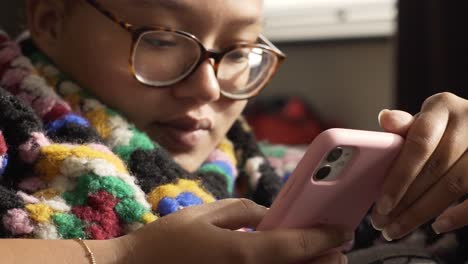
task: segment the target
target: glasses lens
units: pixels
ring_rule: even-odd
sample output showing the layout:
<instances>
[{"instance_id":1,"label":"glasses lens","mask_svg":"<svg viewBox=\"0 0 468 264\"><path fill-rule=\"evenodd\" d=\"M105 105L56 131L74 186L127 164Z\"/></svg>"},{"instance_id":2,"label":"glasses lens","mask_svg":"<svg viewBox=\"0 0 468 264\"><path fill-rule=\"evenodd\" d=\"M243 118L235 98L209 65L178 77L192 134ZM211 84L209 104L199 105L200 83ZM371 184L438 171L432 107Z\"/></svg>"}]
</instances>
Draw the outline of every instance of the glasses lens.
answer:
<instances>
[{"instance_id":1,"label":"glasses lens","mask_svg":"<svg viewBox=\"0 0 468 264\"><path fill-rule=\"evenodd\" d=\"M254 93L268 81L272 74L275 66L278 60L276 56L271 51L258 47L242 47L234 50L226 54L220 62L218 70L218 78L221 88L225 94L235 97Z\"/></svg>"},{"instance_id":2,"label":"glasses lens","mask_svg":"<svg viewBox=\"0 0 468 264\"><path fill-rule=\"evenodd\" d=\"M141 35L135 46L133 58L133 66L136 78L141 82L149 85L158 86L163 86L172 84L182 79L195 67L197 62L201 55L201 52L197 42L190 38L180 34L172 32L158 31L148 32Z\"/></svg>"}]
</instances>

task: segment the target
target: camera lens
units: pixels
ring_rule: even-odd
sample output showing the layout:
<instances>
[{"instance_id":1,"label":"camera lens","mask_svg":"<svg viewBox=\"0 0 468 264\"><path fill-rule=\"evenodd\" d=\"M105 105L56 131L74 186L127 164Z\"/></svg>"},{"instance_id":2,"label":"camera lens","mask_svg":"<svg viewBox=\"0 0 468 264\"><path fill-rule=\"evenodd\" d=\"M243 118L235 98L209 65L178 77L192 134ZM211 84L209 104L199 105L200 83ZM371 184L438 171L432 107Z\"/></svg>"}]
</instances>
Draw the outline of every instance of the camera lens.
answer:
<instances>
[{"instance_id":1,"label":"camera lens","mask_svg":"<svg viewBox=\"0 0 468 264\"><path fill-rule=\"evenodd\" d=\"M315 175L315 179L320 181L321 180L325 179L330 173L331 171L331 167L328 165L326 165L318 170Z\"/></svg>"},{"instance_id":2,"label":"camera lens","mask_svg":"<svg viewBox=\"0 0 468 264\"><path fill-rule=\"evenodd\" d=\"M327 157L327 161L330 162L334 162L338 160L342 155L343 153L343 149L339 147L337 147L331 151Z\"/></svg>"}]
</instances>

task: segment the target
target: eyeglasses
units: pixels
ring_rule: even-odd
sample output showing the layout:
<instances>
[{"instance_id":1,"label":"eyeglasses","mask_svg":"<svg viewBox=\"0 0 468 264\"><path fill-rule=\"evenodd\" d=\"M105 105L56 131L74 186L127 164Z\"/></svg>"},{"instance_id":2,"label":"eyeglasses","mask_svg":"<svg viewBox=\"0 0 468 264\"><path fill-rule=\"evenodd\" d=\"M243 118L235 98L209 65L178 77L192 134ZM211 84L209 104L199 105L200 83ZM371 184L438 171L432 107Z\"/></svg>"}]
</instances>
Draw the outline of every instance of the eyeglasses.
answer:
<instances>
[{"instance_id":1,"label":"eyeglasses","mask_svg":"<svg viewBox=\"0 0 468 264\"><path fill-rule=\"evenodd\" d=\"M87 0L88 3L105 16L130 33L132 37L132 43L129 61L132 75L142 84L154 87L166 87L182 81L189 77L206 59L214 59L213 67L220 86L221 94L229 99L240 100L247 99L256 95L261 91L273 76L285 58L284 54L262 35L256 43L239 43L221 52L206 49L198 38L189 33L164 27L136 27L131 24L121 20L104 8L95 0Z\"/></svg>"}]
</instances>

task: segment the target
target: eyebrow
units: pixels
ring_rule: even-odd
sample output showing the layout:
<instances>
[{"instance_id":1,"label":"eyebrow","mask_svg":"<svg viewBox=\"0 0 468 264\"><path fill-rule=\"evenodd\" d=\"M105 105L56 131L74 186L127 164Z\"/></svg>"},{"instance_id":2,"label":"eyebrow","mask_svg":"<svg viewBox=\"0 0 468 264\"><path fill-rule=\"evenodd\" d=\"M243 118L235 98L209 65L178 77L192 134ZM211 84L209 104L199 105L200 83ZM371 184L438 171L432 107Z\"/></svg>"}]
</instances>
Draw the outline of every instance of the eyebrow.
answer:
<instances>
[{"instance_id":1,"label":"eyebrow","mask_svg":"<svg viewBox=\"0 0 468 264\"><path fill-rule=\"evenodd\" d=\"M183 0L136 0L138 1L132 0L128 0L129 3L134 3L146 6L156 6L160 7L162 6L164 8L173 10L182 11L186 10L190 8L187 2Z\"/></svg>"}]
</instances>

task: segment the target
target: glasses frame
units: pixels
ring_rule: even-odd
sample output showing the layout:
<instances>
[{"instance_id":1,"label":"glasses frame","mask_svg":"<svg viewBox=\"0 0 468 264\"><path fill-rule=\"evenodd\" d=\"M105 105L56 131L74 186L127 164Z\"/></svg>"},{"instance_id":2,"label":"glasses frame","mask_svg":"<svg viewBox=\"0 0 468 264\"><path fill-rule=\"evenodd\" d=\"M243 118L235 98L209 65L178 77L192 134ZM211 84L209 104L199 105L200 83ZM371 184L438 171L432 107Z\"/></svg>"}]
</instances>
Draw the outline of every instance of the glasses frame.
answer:
<instances>
[{"instance_id":1,"label":"glasses frame","mask_svg":"<svg viewBox=\"0 0 468 264\"><path fill-rule=\"evenodd\" d=\"M236 100L244 100L256 96L268 83L275 74L287 56L282 52L264 36L260 35L256 43L241 42L231 46L221 52L206 49L199 39L194 35L187 32L162 26L145 26L137 27L132 24L120 19L100 4L95 0L86 0L86 2L96 9L96 10L131 34L131 39L132 41L129 62L130 71L135 79L139 82L147 86L164 88L168 86L173 85L186 79L193 74L203 62L209 59L213 59L214 61L213 68L217 77L220 62L226 54L240 48L259 48L267 51L275 55L277 59L277 61L275 65L269 69L268 76L257 88L252 91L245 94L234 94L223 91L220 86L220 91L222 95L228 98ZM134 58L137 45L143 35L149 32L172 32L193 40L197 43L200 50L200 57L198 61L192 69L180 77L171 82L164 85L152 85L141 81L136 74L134 64Z\"/></svg>"}]
</instances>

